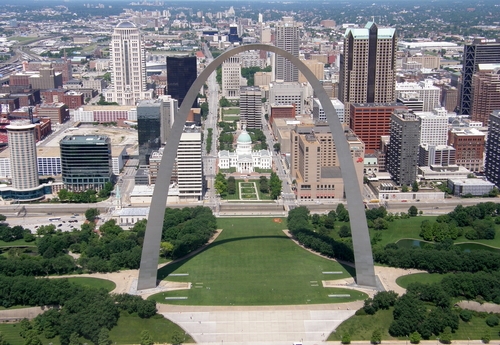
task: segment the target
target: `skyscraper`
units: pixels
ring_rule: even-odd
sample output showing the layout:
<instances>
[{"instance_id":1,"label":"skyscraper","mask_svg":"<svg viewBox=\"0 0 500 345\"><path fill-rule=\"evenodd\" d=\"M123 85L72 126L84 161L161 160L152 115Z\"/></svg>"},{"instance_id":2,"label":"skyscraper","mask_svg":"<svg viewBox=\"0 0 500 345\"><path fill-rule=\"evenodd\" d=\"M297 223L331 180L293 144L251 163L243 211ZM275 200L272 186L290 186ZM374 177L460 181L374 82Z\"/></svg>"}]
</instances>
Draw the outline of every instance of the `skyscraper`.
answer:
<instances>
[{"instance_id":1,"label":"skyscraper","mask_svg":"<svg viewBox=\"0 0 500 345\"><path fill-rule=\"evenodd\" d=\"M139 164L144 165L149 164L149 158L152 152L156 151L166 143L172 125L178 110L178 101L167 96L162 96L156 100L145 100L140 102L137 107L137 121L138 133L139 155Z\"/></svg>"},{"instance_id":2,"label":"skyscraper","mask_svg":"<svg viewBox=\"0 0 500 345\"><path fill-rule=\"evenodd\" d=\"M113 86L105 92L107 102L116 102L122 105L135 105L141 99L148 99L152 98L152 92L146 90L145 54L139 29L131 22L126 21L118 24L113 32L110 47L110 61L112 72L112 80Z\"/></svg>"},{"instance_id":3,"label":"skyscraper","mask_svg":"<svg viewBox=\"0 0 500 345\"><path fill-rule=\"evenodd\" d=\"M477 70L473 77L473 98L471 116L472 121L479 121L483 123L483 125L487 125L491 113L495 110L500 110L500 63L496 64L478 64Z\"/></svg>"},{"instance_id":4,"label":"skyscraper","mask_svg":"<svg viewBox=\"0 0 500 345\"><path fill-rule=\"evenodd\" d=\"M184 133L182 133L177 151L177 166L179 195L179 199L185 201L196 201L201 199L203 187L202 154L201 133L197 127L192 130L186 128Z\"/></svg>"},{"instance_id":5,"label":"skyscraper","mask_svg":"<svg viewBox=\"0 0 500 345\"><path fill-rule=\"evenodd\" d=\"M420 125L420 121L413 112L396 110L391 116L391 120L390 141L387 154L386 161L387 168L393 179L399 185L403 185L410 186L416 180L417 174L417 166L419 159Z\"/></svg>"},{"instance_id":6,"label":"skyscraper","mask_svg":"<svg viewBox=\"0 0 500 345\"><path fill-rule=\"evenodd\" d=\"M259 87L250 86L248 87L242 87L240 93L240 120L246 124L247 128L254 129L262 129L262 93Z\"/></svg>"},{"instance_id":7,"label":"skyscraper","mask_svg":"<svg viewBox=\"0 0 500 345\"><path fill-rule=\"evenodd\" d=\"M237 54L236 56L231 57L222 63L221 70L222 68L222 94L224 98L231 99L238 99L240 96L241 78L241 65L240 58Z\"/></svg>"},{"instance_id":8,"label":"skyscraper","mask_svg":"<svg viewBox=\"0 0 500 345\"><path fill-rule=\"evenodd\" d=\"M60 141L61 164L62 170L62 178L65 188L72 191L84 191L88 189L92 189L99 190L103 188L104 184L111 181L112 173L111 142L110 138L106 136L88 135L90 136L80 135L66 136Z\"/></svg>"},{"instance_id":9,"label":"skyscraper","mask_svg":"<svg viewBox=\"0 0 500 345\"><path fill-rule=\"evenodd\" d=\"M286 51L299 58L299 45L300 41L299 28L298 24L294 22L293 17L283 17L282 21L278 22L276 29L276 47L277 47ZM298 82L298 69L289 61L283 57L279 56L276 56L276 79L285 81L286 82Z\"/></svg>"},{"instance_id":10,"label":"skyscraper","mask_svg":"<svg viewBox=\"0 0 500 345\"><path fill-rule=\"evenodd\" d=\"M488 180L493 183L498 187L500 187L500 109L492 112L489 118L488 130L488 139L486 143L485 171L485 175Z\"/></svg>"},{"instance_id":11,"label":"skyscraper","mask_svg":"<svg viewBox=\"0 0 500 345\"><path fill-rule=\"evenodd\" d=\"M462 82L460 100L460 114L467 115L472 115L473 99L473 76L476 72L479 64L500 63L500 40L492 39L475 39L472 44L465 45L464 48L462 74Z\"/></svg>"},{"instance_id":12,"label":"skyscraper","mask_svg":"<svg viewBox=\"0 0 500 345\"><path fill-rule=\"evenodd\" d=\"M6 127L8 135L8 141L10 149L10 156L12 183L12 187L20 190L27 189L33 189L39 186L36 145L35 130L35 125L28 122L20 121L18 122L13 122Z\"/></svg>"},{"instance_id":13,"label":"skyscraper","mask_svg":"<svg viewBox=\"0 0 500 345\"><path fill-rule=\"evenodd\" d=\"M344 49L340 59L340 81L339 98L344 104L346 112L346 119L349 119L350 103L393 103L396 99L395 93L396 73L396 56L397 40L394 28L378 28L375 23L370 22L363 28L348 28L344 37Z\"/></svg>"},{"instance_id":14,"label":"skyscraper","mask_svg":"<svg viewBox=\"0 0 500 345\"><path fill-rule=\"evenodd\" d=\"M177 99L180 107L189 89L196 79L197 77L197 64L195 56L167 56L167 93L173 97L171 98ZM193 107L198 107L196 99L193 104Z\"/></svg>"}]
</instances>

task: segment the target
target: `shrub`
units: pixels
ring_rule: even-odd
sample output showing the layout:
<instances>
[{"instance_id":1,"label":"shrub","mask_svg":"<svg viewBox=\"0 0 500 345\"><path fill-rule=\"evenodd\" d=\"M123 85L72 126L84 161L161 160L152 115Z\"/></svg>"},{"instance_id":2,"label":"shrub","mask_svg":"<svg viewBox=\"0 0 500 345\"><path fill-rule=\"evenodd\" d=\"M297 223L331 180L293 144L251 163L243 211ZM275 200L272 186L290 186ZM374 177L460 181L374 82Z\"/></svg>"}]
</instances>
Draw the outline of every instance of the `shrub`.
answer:
<instances>
[{"instance_id":1,"label":"shrub","mask_svg":"<svg viewBox=\"0 0 500 345\"><path fill-rule=\"evenodd\" d=\"M465 309L461 311L459 316L464 322L468 322L472 319L473 315L473 312Z\"/></svg>"},{"instance_id":2,"label":"shrub","mask_svg":"<svg viewBox=\"0 0 500 345\"><path fill-rule=\"evenodd\" d=\"M499 325L500 321L500 319L495 315L489 315L486 319L486 324L491 327L495 327L495 326Z\"/></svg>"},{"instance_id":3,"label":"shrub","mask_svg":"<svg viewBox=\"0 0 500 345\"><path fill-rule=\"evenodd\" d=\"M481 341L485 344L488 344L490 342L491 338L491 336L489 332L487 332L481 337Z\"/></svg>"},{"instance_id":4,"label":"shrub","mask_svg":"<svg viewBox=\"0 0 500 345\"><path fill-rule=\"evenodd\" d=\"M419 344L421 339L421 335L416 331L412 333L411 332L409 339L411 344Z\"/></svg>"},{"instance_id":5,"label":"shrub","mask_svg":"<svg viewBox=\"0 0 500 345\"><path fill-rule=\"evenodd\" d=\"M349 333L346 333L342 335L341 339L341 343L344 344L350 344L351 342L351 338Z\"/></svg>"}]
</instances>

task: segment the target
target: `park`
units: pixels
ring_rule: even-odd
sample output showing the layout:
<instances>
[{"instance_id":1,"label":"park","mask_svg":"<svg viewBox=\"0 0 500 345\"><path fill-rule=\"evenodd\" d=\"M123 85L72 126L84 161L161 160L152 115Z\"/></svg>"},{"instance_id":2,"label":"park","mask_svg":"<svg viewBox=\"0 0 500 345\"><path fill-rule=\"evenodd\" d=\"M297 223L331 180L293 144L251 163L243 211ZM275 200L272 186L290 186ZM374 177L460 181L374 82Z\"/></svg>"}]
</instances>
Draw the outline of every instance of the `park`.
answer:
<instances>
[{"instance_id":1,"label":"park","mask_svg":"<svg viewBox=\"0 0 500 345\"><path fill-rule=\"evenodd\" d=\"M356 290L353 278L355 272L351 264L317 253L289 236L287 218L218 218L216 226L219 230L216 239L194 255L177 257L169 264L162 264L158 272L158 278L167 282L178 283L187 283L191 288L160 292L149 296L148 300L155 301L160 312L166 306L193 310L213 307L244 308L273 306L277 309L288 306L310 306L314 308L327 305L330 310L355 302L362 311L364 301L375 294ZM184 342L191 342L195 340L170 321L161 316L144 319L121 310L117 323L109 332L109 338L120 344L141 343L140 332L130 331L134 329L147 329L155 342L171 343L175 339ZM394 246L402 240L421 241L422 221L436 222L437 217L429 217L385 214L386 227L370 223L370 236L375 257L385 250L397 250ZM325 339L332 341L341 341L342 335L348 334L351 340L370 340L376 330L380 331L382 340L401 339L405 337L391 335L389 331L393 319L394 305L384 309L379 309L373 314L359 312L340 325L335 333L325 335ZM484 321L494 314L474 312L468 321L464 321L458 307L452 307L451 311L459 315L458 326L452 334L452 339L483 339L486 333L492 339L498 339L499 324L491 326ZM351 238L346 233L347 222L340 220L344 215L341 209L328 215L308 215L308 226L313 233L330 238L349 247ZM426 273L409 274L407 270L405 275L395 280L401 291L416 283L423 284L439 284L450 274ZM115 284L107 280L83 278L91 275L88 265L86 272L80 271L82 278L71 278L70 282L89 288L103 289L108 292L113 291ZM19 334L15 323L0 324L4 338L11 344L23 344L24 340ZM469 242L495 249L500 247L498 238L473 241L466 239L464 230L449 252L457 252L460 243ZM10 245L37 247L33 242L26 242L20 239L13 242L1 241L2 257L7 261L14 254ZM482 300L483 304L495 296L457 296L450 299L453 305L463 299ZM115 236L122 237L128 233L109 225L103 229L103 236ZM40 339L43 344L59 344L58 337L46 338L41 334ZM477 248L465 248L461 256L483 251ZM405 248L406 251L432 250L426 245L422 248ZM428 310L434 310L433 302L427 301ZM14 305L2 310L25 307L22 305ZM472 222L464 228L472 229L476 225ZM431 334L427 339L437 339L439 335ZM492 268L493 276L497 276L497 268ZM377 275L384 267L376 266ZM162 262L168 262L172 259L162 258ZM477 271L466 274L478 274L482 272ZM64 235L52 234L57 238ZM434 246L443 245L436 242ZM89 340L81 339L82 343Z\"/></svg>"}]
</instances>

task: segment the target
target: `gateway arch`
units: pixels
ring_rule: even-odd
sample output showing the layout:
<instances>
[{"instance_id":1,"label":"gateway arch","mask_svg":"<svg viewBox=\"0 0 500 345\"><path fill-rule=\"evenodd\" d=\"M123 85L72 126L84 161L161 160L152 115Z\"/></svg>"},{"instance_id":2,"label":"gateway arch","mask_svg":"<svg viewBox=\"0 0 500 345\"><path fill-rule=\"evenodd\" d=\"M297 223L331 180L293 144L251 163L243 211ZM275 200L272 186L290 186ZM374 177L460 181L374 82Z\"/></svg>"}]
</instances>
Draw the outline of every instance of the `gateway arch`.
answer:
<instances>
[{"instance_id":1,"label":"gateway arch","mask_svg":"<svg viewBox=\"0 0 500 345\"><path fill-rule=\"evenodd\" d=\"M180 139L190 109L198 93L208 78L222 62L239 53L252 50L264 50L280 55L292 62L308 80L322 105L335 143L344 183L352 234L357 284L376 288L376 282L372 252L362 197L349 147L340 121L330 99L319 81L307 66L296 57L286 51L273 46L262 44L249 44L233 48L223 53L210 63L201 73L192 85L183 101L164 150L152 198L142 251L137 289L140 290L153 288L157 287L157 268L165 209L170 181Z\"/></svg>"}]
</instances>

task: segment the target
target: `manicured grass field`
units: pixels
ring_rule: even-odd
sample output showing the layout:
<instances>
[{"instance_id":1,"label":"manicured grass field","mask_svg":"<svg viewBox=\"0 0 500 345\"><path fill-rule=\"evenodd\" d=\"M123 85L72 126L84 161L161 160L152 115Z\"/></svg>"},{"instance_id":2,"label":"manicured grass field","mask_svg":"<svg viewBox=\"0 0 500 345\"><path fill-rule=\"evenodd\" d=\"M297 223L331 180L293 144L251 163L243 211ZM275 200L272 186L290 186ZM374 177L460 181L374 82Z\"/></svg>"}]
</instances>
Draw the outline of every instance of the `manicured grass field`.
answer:
<instances>
[{"instance_id":1,"label":"manicured grass field","mask_svg":"<svg viewBox=\"0 0 500 345\"><path fill-rule=\"evenodd\" d=\"M121 344L140 344L140 334L142 330L148 330L155 343L161 343L162 344L171 343L172 335L176 332L185 333L181 328L167 319L163 318L158 318L142 319L137 316L130 316L122 313L118 321L118 325L113 328L110 332L110 338L112 343ZM187 333L185 343L194 343L194 341Z\"/></svg>"},{"instance_id":2,"label":"manicured grass field","mask_svg":"<svg viewBox=\"0 0 500 345\"><path fill-rule=\"evenodd\" d=\"M115 290L116 285L114 282L107 280L98 278L86 277L69 277L71 278L66 278L71 282L85 287L102 288L106 290L106 291L111 292L114 288Z\"/></svg>"},{"instance_id":3,"label":"manicured grass field","mask_svg":"<svg viewBox=\"0 0 500 345\"><path fill-rule=\"evenodd\" d=\"M422 221L427 220L434 222L437 217L435 216L420 216L416 217L412 217L407 219L400 219L388 223L388 229L379 231L370 229L370 236L373 237L376 233L380 233L382 236L382 240L377 244L380 246L384 246L389 243L395 243L399 240L404 238L417 239L421 240L420 233L420 228ZM475 240L474 243L482 243L493 247L500 248L500 225L496 225L497 235L494 240ZM465 236L462 236L453 242L459 243L472 242L464 237ZM464 228L464 234L468 229Z\"/></svg>"},{"instance_id":4,"label":"manicured grass field","mask_svg":"<svg viewBox=\"0 0 500 345\"><path fill-rule=\"evenodd\" d=\"M233 115L240 114L240 108L238 107L235 107L231 108L223 108L222 110L224 115Z\"/></svg>"},{"instance_id":5,"label":"manicured grass field","mask_svg":"<svg viewBox=\"0 0 500 345\"><path fill-rule=\"evenodd\" d=\"M416 282L426 284L430 284L440 282L443 278L450 274L427 273L415 273L397 278L396 283L403 288L407 288L409 284Z\"/></svg>"},{"instance_id":6,"label":"manicured grass field","mask_svg":"<svg viewBox=\"0 0 500 345\"><path fill-rule=\"evenodd\" d=\"M167 280L192 282L191 290L181 290L157 294L149 297L161 303L193 305L282 305L334 303L363 299L367 297L364 293L348 290L322 287L322 281L350 277L354 273L352 268L310 253L293 242L283 232L287 222L278 223L272 218L218 218L218 228L224 229L217 239L204 251L195 256L172 265L168 265L159 270L159 279L165 279L169 273L185 273L189 276L171 276ZM328 294L350 294L350 298L329 298ZM165 297L189 297L185 300L165 300ZM334 271L342 274L322 274Z\"/></svg>"},{"instance_id":7,"label":"manicured grass field","mask_svg":"<svg viewBox=\"0 0 500 345\"><path fill-rule=\"evenodd\" d=\"M380 310L374 315L365 315L359 316L355 315L345 321L337 328L335 332L331 333L327 340L330 341L337 341L341 340L342 335L347 333L351 335L351 340L370 340L373 332L376 328L382 330L382 340L395 339L388 334L388 330L393 318L392 314L393 312L393 308L387 310Z\"/></svg>"},{"instance_id":8,"label":"manicured grass field","mask_svg":"<svg viewBox=\"0 0 500 345\"><path fill-rule=\"evenodd\" d=\"M342 323L328 338L328 341L339 341L344 333L349 333L352 341L361 340L370 340L372 334L375 329L382 329L382 340L398 339L389 335L388 330L392 320L393 307L388 310L380 310L374 315L367 315L359 316L355 315ZM472 340L479 340L488 331L492 340L500 339L499 333L500 326L491 327L487 326L484 318L474 317L468 324L460 320L459 329L454 333L452 333L452 340L466 340L469 338ZM437 340L434 335L430 340ZM404 341L407 338L399 338Z\"/></svg>"},{"instance_id":9,"label":"manicured grass field","mask_svg":"<svg viewBox=\"0 0 500 345\"><path fill-rule=\"evenodd\" d=\"M422 220L428 220L432 222L437 218L434 216L420 216L416 217L412 217L407 219L402 219L396 220L392 222L388 222L388 229L384 230L376 230L370 229L370 237L375 236L375 233L380 233L382 236L382 240L377 244L380 246L384 246L389 243L396 243L399 239L406 238L410 238L419 239L420 228Z\"/></svg>"},{"instance_id":10,"label":"manicured grass field","mask_svg":"<svg viewBox=\"0 0 500 345\"><path fill-rule=\"evenodd\" d=\"M230 122L239 121L240 120L240 116L230 115L224 115L223 118L225 120L222 120L226 122Z\"/></svg>"}]
</instances>

